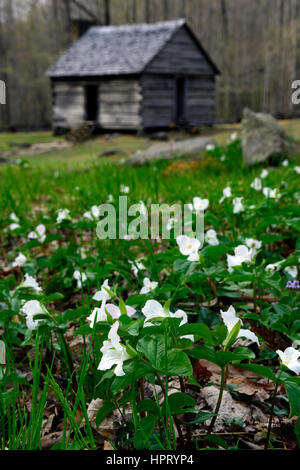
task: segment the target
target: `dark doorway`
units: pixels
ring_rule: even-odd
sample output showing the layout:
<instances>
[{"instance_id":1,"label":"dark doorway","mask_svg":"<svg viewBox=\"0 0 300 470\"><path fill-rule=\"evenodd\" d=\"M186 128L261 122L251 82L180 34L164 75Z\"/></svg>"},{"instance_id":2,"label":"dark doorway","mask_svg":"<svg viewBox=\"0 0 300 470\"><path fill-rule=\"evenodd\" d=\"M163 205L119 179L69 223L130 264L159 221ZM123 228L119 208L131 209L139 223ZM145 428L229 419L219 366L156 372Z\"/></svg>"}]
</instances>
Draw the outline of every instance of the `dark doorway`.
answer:
<instances>
[{"instance_id":1,"label":"dark doorway","mask_svg":"<svg viewBox=\"0 0 300 470\"><path fill-rule=\"evenodd\" d=\"M175 81L175 96L176 104L175 113L176 123L180 122L186 118L186 79L183 77L178 77Z\"/></svg>"},{"instance_id":2,"label":"dark doorway","mask_svg":"<svg viewBox=\"0 0 300 470\"><path fill-rule=\"evenodd\" d=\"M86 120L94 122L98 121L99 101L99 89L98 85L89 85L85 87L85 104L86 116Z\"/></svg>"}]
</instances>

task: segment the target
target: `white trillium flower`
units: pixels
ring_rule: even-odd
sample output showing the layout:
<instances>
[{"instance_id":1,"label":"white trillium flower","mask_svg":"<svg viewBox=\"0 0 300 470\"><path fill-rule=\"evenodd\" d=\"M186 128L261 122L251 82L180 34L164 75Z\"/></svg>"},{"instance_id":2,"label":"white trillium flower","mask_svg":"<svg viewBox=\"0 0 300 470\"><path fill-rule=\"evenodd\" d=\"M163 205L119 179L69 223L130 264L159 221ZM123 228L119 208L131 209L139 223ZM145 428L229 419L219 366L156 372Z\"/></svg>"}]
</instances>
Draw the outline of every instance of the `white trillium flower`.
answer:
<instances>
[{"instance_id":1,"label":"white trillium flower","mask_svg":"<svg viewBox=\"0 0 300 470\"><path fill-rule=\"evenodd\" d=\"M138 277L137 276L139 275L139 271L145 270L146 269L142 262L137 261L134 263L133 261L129 260L129 264L131 265L131 269L133 272L134 276Z\"/></svg>"},{"instance_id":2,"label":"white trillium flower","mask_svg":"<svg viewBox=\"0 0 300 470\"><path fill-rule=\"evenodd\" d=\"M265 268L266 271L269 272L274 272L279 269L281 264L282 264L283 261L281 261L279 262L267 265Z\"/></svg>"},{"instance_id":3,"label":"white trillium flower","mask_svg":"<svg viewBox=\"0 0 300 470\"><path fill-rule=\"evenodd\" d=\"M18 256L17 256L12 264L13 267L23 267L27 260L26 256L21 253L20 252Z\"/></svg>"},{"instance_id":4,"label":"white trillium flower","mask_svg":"<svg viewBox=\"0 0 300 470\"><path fill-rule=\"evenodd\" d=\"M295 168L294 166L294 170L295 170L297 174L300 174L300 166L296 166Z\"/></svg>"},{"instance_id":5,"label":"white trillium flower","mask_svg":"<svg viewBox=\"0 0 300 470\"><path fill-rule=\"evenodd\" d=\"M289 161L290 160L286 159L282 162L282 166L284 167L288 167L289 163Z\"/></svg>"},{"instance_id":6,"label":"white trillium flower","mask_svg":"<svg viewBox=\"0 0 300 470\"><path fill-rule=\"evenodd\" d=\"M269 171L265 169L263 169L261 174L260 177L260 178L264 179L269 175Z\"/></svg>"},{"instance_id":7,"label":"white trillium flower","mask_svg":"<svg viewBox=\"0 0 300 470\"><path fill-rule=\"evenodd\" d=\"M46 229L45 225L41 224L40 224L36 227L35 231L30 232L28 235L28 239L33 240L37 240L41 243L43 243L45 241L46 237Z\"/></svg>"},{"instance_id":8,"label":"white trillium flower","mask_svg":"<svg viewBox=\"0 0 300 470\"><path fill-rule=\"evenodd\" d=\"M88 211L84 213L83 216L85 218L91 221L92 221L94 220L92 215L90 211L89 213Z\"/></svg>"},{"instance_id":9,"label":"white trillium flower","mask_svg":"<svg viewBox=\"0 0 300 470\"><path fill-rule=\"evenodd\" d=\"M211 144L207 144L206 146L206 150L209 151L211 151L215 149L215 145Z\"/></svg>"},{"instance_id":10,"label":"white trillium flower","mask_svg":"<svg viewBox=\"0 0 300 470\"><path fill-rule=\"evenodd\" d=\"M38 325L41 320L34 320L34 316L36 315L43 314L45 313L39 301L35 300L30 300L24 304L21 310L21 312L25 314L26 318L26 322L27 328L31 330L35 330L38 326Z\"/></svg>"},{"instance_id":11,"label":"white trillium flower","mask_svg":"<svg viewBox=\"0 0 300 470\"><path fill-rule=\"evenodd\" d=\"M80 271L78 270L76 270L73 275L73 276L77 282L77 288L80 290L83 284L87 279L87 277L85 273L80 273Z\"/></svg>"},{"instance_id":12,"label":"white trillium flower","mask_svg":"<svg viewBox=\"0 0 300 470\"><path fill-rule=\"evenodd\" d=\"M96 218L96 219L100 217L100 208L98 206L94 205L93 207L92 205L91 212L94 218Z\"/></svg>"},{"instance_id":13,"label":"white trillium flower","mask_svg":"<svg viewBox=\"0 0 300 470\"><path fill-rule=\"evenodd\" d=\"M14 222L18 223L20 221L19 219L14 212L10 214L9 219Z\"/></svg>"},{"instance_id":14,"label":"white trillium flower","mask_svg":"<svg viewBox=\"0 0 300 470\"><path fill-rule=\"evenodd\" d=\"M103 301L101 307L99 308L95 308L92 313L87 319L90 323L90 326L93 327L94 323L101 322L106 322L107 320L107 312L109 313L112 318L116 320L120 318L121 314L120 308L112 304L106 304L106 301ZM131 317L135 314L136 310L133 307L129 306L125 306L126 310L128 316Z\"/></svg>"},{"instance_id":15,"label":"white trillium flower","mask_svg":"<svg viewBox=\"0 0 300 470\"><path fill-rule=\"evenodd\" d=\"M284 271L290 275L293 279L296 279L298 275L298 271L297 266L289 266L285 268Z\"/></svg>"},{"instance_id":16,"label":"white trillium flower","mask_svg":"<svg viewBox=\"0 0 300 470\"><path fill-rule=\"evenodd\" d=\"M255 255L258 250L262 247L262 241L259 241L251 238L247 238L246 240L246 244L252 251L253 256Z\"/></svg>"},{"instance_id":17,"label":"white trillium flower","mask_svg":"<svg viewBox=\"0 0 300 470\"><path fill-rule=\"evenodd\" d=\"M199 197L195 197L193 200L193 207L196 212L200 211L204 211L208 209L209 205L209 200L207 199L202 199Z\"/></svg>"},{"instance_id":18,"label":"white trillium flower","mask_svg":"<svg viewBox=\"0 0 300 470\"><path fill-rule=\"evenodd\" d=\"M236 324L240 321L241 325L243 325L243 324L242 320L238 317L237 318L236 312L233 306L230 306L227 312L225 312L221 310L221 315L224 323L227 328L229 334ZM256 342L259 346L259 341L256 335L251 331L247 329L240 329L237 339L240 338L245 338L253 342Z\"/></svg>"},{"instance_id":19,"label":"white trillium flower","mask_svg":"<svg viewBox=\"0 0 300 470\"><path fill-rule=\"evenodd\" d=\"M248 247L243 245L239 245L241 246L236 247L234 251L235 251L235 255L234 256L230 255L227 255L228 270L230 274L231 273L233 272L233 267L242 265L242 263L249 263L252 261L253 257L253 251L248 249Z\"/></svg>"},{"instance_id":20,"label":"white trillium flower","mask_svg":"<svg viewBox=\"0 0 300 470\"><path fill-rule=\"evenodd\" d=\"M297 350L292 347L288 347L284 352L280 350L275 351L279 356L283 365L284 365L298 375L300 374L300 361L298 360L300 356L300 351Z\"/></svg>"},{"instance_id":21,"label":"white trillium flower","mask_svg":"<svg viewBox=\"0 0 300 470\"><path fill-rule=\"evenodd\" d=\"M221 163L222 162L226 161L226 155L222 155L220 159Z\"/></svg>"},{"instance_id":22,"label":"white trillium flower","mask_svg":"<svg viewBox=\"0 0 300 470\"><path fill-rule=\"evenodd\" d=\"M16 223L13 223L9 225L9 230L12 231L16 230L16 229L20 228L20 225Z\"/></svg>"},{"instance_id":23,"label":"white trillium flower","mask_svg":"<svg viewBox=\"0 0 300 470\"><path fill-rule=\"evenodd\" d=\"M244 198L245 197L237 197L233 199L233 207L234 205L233 213L236 214L240 213L246 210L242 202Z\"/></svg>"},{"instance_id":24,"label":"white trillium flower","mask_svg":"<svg viewBox=\"0 0 300 470\"><path fill-rule=\"evenodd\" d=\"M59 209L57 215L57 216L56 222L59 224L65 220L70 220L70 210L68 209Z\"/></svg>"},{"instance_id":25,"label":"white trillium flower","mask_svg":"<svg viewBox=\"0 0 300 470\"><path fill-rule=\"evenodd\" d=\"M193 252L187 259L188 261L193 262L199 262L200 258L199 252Z\"/></svg>"},{"instance_id":26,"label":"white trillium flower","mask_svg":"<svg viewBox=\"0 0 300 470\"><path fill-rule=\"evenodd\" d=\"M110 194L108 197L108 203L110 203L114 202L114 198L113 195Z\"/></svg>"},{"instance_id":27,"label":"white trillium flower","mask_svg":"<svg viewBox=\"0 0 300 470\"><path fill-rule=\"evenodd\" d=\"M117 320L112 327L108 335L108 340L104 342L101 351L103 355L97 370L105 371L110 369L114 366L116 366L114 372L115 376L124 376L125 374L123 370L123 363L130 358L126 350L125 346L120 343L120 338L117 332L119 327L119 323Z\"/></svg>"},{"instance_id":28,"label":"white trillium flower","mask_svg":"<svg viewBox=\"0 0 300 470\"><path fill-rule=\"evenodd\" d=\"M238 136L237 132L235 132L231 134L230 139L232 141L233 141L237 140Z\"/></svg>"},{"instance_id":29,"label":"white trillium flower","mask_svg":"<svg viewBox=\"0 0 300 470\"><path fill-rule=\"evenodd\" d=\"M158 282L153 282L148 278L144 278L143 283L143 287L140 292L141 295L146 294L155 290L158 285Z\"/></svg>"},{"instance_id":30,"label":"white trillium flower","mask_svg":"<svg viewBox=\"0 0 300 470\"><path fill-rule=\"evenodd\" d=\"M153 326L151 320L158 318L183 318L179 326L185 325L188 321L187 314L182 310L178 310L174 313L166 311L161 304L157 301L153 300L148 300L142 310L142 312L146 318L144 326ZM181 339L189 339L194 342L194 336L192 335L181 336Z\"/></svg>"},{"instance_id":31,"label":"white trillium flower","mask_svg":"<svg viewBox=\"0 0 300 470\"><path fill-rule=\"evenodd\" d=\"M107 278L102 285L100 291L99 291L93 296L93 300L100 301L106 301L110 299L111 299L111 295L106 289L110 290L110 287L108 283L109 281Z\"/></svg>"},{"instance_id":32,"label":"white trillium flower","mask_svg":"<svg viewBox=\"0 0 300 470\"><path fill-rule=\"evenodd\" d=\"M223 192L223 196L220 200L220 201L218 202L223 203L225 199L232 197L231 187L229 186L225 188L224 188Z\"/></svg>"},{"instance_id":33,"label":"white trillium flower","mask_svg":"<svg viewBox=\"0 0 300 470\"><path fill-rule=\"evenodd\" d=\"M179 246L180 251L184 256L188 256L188 260L191 261L198 261L199 259L199 255L198 253L201 246L201 244L199 240L195 238L191 238L185 235L181 235L176 238L177 243Z\"/></svg>"},{"instance_id":34,"label":"white trillium flower","mask_svg":"<svg viewBox=\"0 0 300 470\"><path fill-rule=\"evenodd\" d=\"M120 192L126 194L128 194L130 192L130 188L128 186L122 185L120 187Z\"/></svg>"},{"instance_id":35,"label":"white trillium flower","mask_svg":"<svg viewBox=\"0 0 300 470\"><path fill-rule=\"evenodd\" d=\"M252 186L250 187L257 191L261 191L262 189L262 183L260 178L255 178L253 182L252 182L250 186Z\"/></svg>"},{"instance_id":36,"label":"white trillium flower","mask_svg":"<svg viewBox=\"0 0 300 470\"><path fill-rule=\"evenodd\" d=\"M264 188L263 189L263 193L265 196L266 197L272 199L277 199L281 198L281 194L279 193L277 189L273 189L266 187Z\"/></svg>"},{"instance_id":37,"label":"white trillium flower","mask_svg":"<svg viewBox=\"0 0 300 470\"><path fill-rule=\"evenodd\" d=\"M83 216L83 217L89 219L87 220L94 221L95 219L99 219L100 215L100 208L98 206L94 205L95 206L92 206L91 210L84 213Z\"/></svg>"},{"instance_id":38,"label":"white trillium flower","mask_svg":"<svg viewBox=\"0 0 300 470\"><path fill-rule=\"evenodd\" d=\"M25 276L25 281L22 282L19 287L22 288L32 288L35 292L39 292L43 290L42 289L39 285L35 278L31 276L26 273Z\"/></svg>"},{"instance_id":39,"label":"white trillium flower","mask_svg":"<svg viewBox=\"0 0 300 470\"><path fill-rule=\"evenodd\" d=\"M212 246L216 246L220 244L219 240L218 240L216 231L212 229L211 229L207 231L205 235L205 240L208 244Z\"/></svg>"}]
</instances>

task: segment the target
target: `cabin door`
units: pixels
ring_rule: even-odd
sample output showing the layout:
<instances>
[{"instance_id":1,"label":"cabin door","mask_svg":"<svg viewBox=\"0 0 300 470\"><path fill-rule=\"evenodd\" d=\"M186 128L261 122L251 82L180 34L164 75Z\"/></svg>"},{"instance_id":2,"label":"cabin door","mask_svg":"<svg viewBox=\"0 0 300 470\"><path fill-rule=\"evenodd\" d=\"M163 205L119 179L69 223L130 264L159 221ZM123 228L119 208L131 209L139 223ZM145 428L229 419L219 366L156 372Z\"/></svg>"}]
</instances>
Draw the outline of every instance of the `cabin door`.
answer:
<instances>
[{"instance_id":1,"label":"cabin door","mask_svg":"<svg viewBox=\"0 0 300 470\"><path fill-rule=\"evenodd\" d=\"M85 113L86 121L98 122L99 106L99 89L98 85L87 85L85 88Z\"/></svg>"},{"instance_id":2,"label":"cabin door","mask_svg":"<svg viewBox=\"0 0 300 470\"><path fill-rule=\"evenodd\" d=\"M175 80L175 114L176 124L186 118L186 79L183 77L177 77Z\"/></svg>"}]
</instances>

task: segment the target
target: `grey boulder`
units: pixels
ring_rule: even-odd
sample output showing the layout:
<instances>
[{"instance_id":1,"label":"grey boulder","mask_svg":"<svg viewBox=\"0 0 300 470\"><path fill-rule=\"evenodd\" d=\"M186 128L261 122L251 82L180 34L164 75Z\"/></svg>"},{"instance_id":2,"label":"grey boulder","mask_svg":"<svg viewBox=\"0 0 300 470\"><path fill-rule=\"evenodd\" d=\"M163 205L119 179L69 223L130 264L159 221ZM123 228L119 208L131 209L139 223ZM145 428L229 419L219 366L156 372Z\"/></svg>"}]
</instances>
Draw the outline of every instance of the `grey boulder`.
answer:
<instances>
[{"instance_id":1,"label":"grey boulder","mask_svg":"<svg viewBox=\"0 0 300 470\"><path fill-rule=\"evenodd\" d=\"M216 145L215 141L210 138L199 137L178 142L171 141L167 143L156 144L145 150L136 152L135 154L128 159L126 163L133 166L138 166L164 159L165 160L170 160L176 157L181 157L193 155L197 155L200 160L205 157L200 154L206 150L207 145Z\"/></svg>"},{"instance_id":2,"label":"grey boulder","mask_svg":"<svg viewBox=\"0 0 300 470\"><path fill-rule=\"evenodd\" d=\"M278 160L289 155L291 153L293 145L289 139L285 131L278 123L275 118L268 114L264 113L256 113L246 108L243 113L242 128L242 146L244 163L248 166L263 162L271 158Z\"/></svg>"}]
</instances>

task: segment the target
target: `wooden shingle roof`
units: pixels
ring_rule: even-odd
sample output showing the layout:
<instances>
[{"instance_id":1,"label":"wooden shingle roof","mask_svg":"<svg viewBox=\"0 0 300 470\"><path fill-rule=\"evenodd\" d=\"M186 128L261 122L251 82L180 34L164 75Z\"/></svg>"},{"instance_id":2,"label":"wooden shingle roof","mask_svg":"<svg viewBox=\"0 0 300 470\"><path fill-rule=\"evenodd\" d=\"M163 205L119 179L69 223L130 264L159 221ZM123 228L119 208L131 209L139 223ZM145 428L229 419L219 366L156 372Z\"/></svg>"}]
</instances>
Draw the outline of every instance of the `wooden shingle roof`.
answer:
<instances>
[{"instance_id":1,"label":"wooden shingle roof","mask_svg":"<svg viewBox=\"0 0 300 470\"><path fill-rule=\"evenodd\" d=\"M147 66L179 29L185 25L187 26L185 20L181 20L163 22L152 24L139 24L119 26L99 27L92 27L47 71L47 76L54 78L63 77L78 77L138 74L143 72ZM214 71L218 74L218 69L213 63L189 28L188 28L194 39L212 66Z\"/></svg>"}]
</instances>

